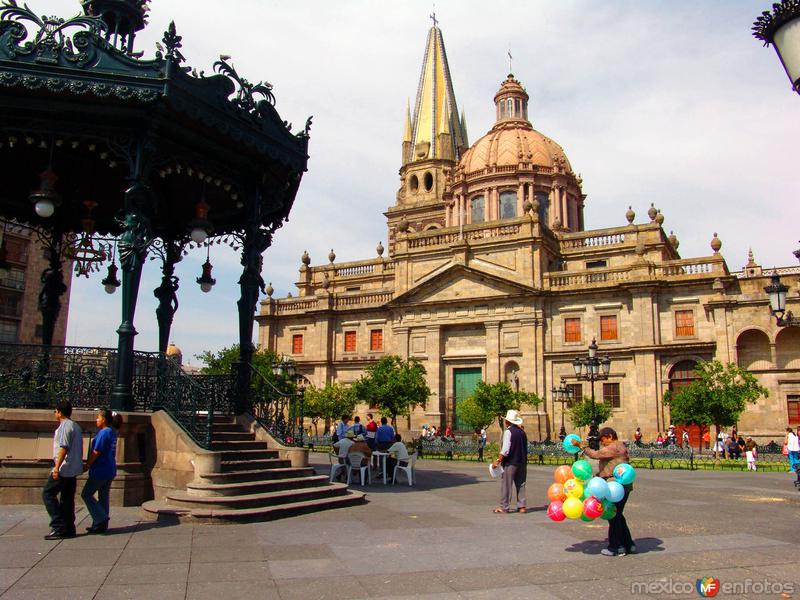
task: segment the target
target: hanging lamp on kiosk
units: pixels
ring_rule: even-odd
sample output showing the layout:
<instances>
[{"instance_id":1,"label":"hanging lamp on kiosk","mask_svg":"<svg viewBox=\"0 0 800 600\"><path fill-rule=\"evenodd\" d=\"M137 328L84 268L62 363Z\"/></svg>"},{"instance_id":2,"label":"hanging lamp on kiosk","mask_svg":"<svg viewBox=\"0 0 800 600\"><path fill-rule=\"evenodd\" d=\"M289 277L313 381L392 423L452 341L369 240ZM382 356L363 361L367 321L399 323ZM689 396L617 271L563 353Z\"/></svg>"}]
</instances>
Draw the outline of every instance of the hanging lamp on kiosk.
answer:
<instances>
[{"instance_id":1,"label":"hanging lamp on kiosk","mask_svg":"<svg viewBox=\"0 0 800 600\"><path fill-rule=\"evenodd\" d=\"M196 280L200 287L202 292L206 293L210 292L213 287L216 283L216 280L211 275L213 267L210 261L210 245L207 244L207 260L202 266L202 275Z\"/></svg>"},{"instance_id":2,"label":"hanging lamp on kiosk","mask_svg":"<svg viewBox=\"0 0 800 600\"><path fill-rule=\"evenodd\" d=\"M106 278L101 281L107 294L114 294L117 289L121 284L117 276L118 268L115 263L116 241L111 254L111 264L109 264Z\"/></svg>"}]
</instances>

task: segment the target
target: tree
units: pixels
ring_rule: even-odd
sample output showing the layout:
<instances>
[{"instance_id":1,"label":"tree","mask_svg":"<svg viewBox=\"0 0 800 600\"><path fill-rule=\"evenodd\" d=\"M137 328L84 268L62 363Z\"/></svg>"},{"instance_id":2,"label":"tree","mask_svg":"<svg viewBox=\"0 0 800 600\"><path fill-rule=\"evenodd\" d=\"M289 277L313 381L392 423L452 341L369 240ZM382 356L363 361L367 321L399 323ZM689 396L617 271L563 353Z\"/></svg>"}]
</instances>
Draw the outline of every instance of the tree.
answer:
<instances>
[{"instance_id":1,"label":"tree","mask_svg":"<svg viewBox=\"0 0 800 600\"><path fill-rule=\"evenodd\" d=\"M458 406L459 417L473 427L484 427L490 424L495 417L502 429L503 419L508 410L519 410L523 403L532 406L537 406L542 400L534 393L528 393L520 391L514 391L508 382L499 382L490 384L480 381L471 395Z\"/></svg>"},{"instance_id":2,"label":"tree","mask_svg":"<svg viewBox=\"0 0 800 600\"><path fill-rule=\"evenodd\" d=\"M664 401L670 408L671 417L674 422L701 425L714 425L718 438L721 427L729 427L735 425L748 403L755 404L759 398L768 396L768 390L760 385L754 375L732 363L725 365L717 360L698 363L694 371L698 378L685 387L665 395ZM715 454L718 458L718 450L715 443Z\"/></svg>"},{"instance_id":3,"label":"tree","mask_svg":"<svg viewBox=\"0 0 800 600\"><path fill-rule=\"evenodd\" d=\"M318 423L321 418L327 422L353 413L357 402L352 390L339 383L328 383L322 388L311 386L306 388L304 396L304 416L310 418L315 430L315 435L318 435Z\"/></svg>"},{"instance_id":4,"label":"tree","mask_svg":"<svg viewBox=\"0 0 800 600\"><path fill-rule=\"evenodd\" d=\"M593 418L593 405L594 403L594 414L599 425L607 420L611 415L611 405L605 402L592 402L591 399L583 398L582 400L574 404L568 411L569 418L575 427L587 427L591 425Z\"/></svg>"},{"instance_id":5,"label":"tree","mask_svg":"<svg viewBox=\"0 0 800 600\"><path fill-rule=\"evenodd\" d=\"M201 373L212 375L231 375L233 363L239 361L240 357L240 348L239 344L234 344L229 347L224 347L216 353L208 350L194 356L204 362L206 366L201 369ZM258 370L264 376L271 380L273 377L271 368L273 364L279 361L278 355L271 351L259 348L253 352L251 365Z\"/></svg>"},{"instance_id":6,"label":"tree","mask_svg":"<svg viewBox=\"0 0 800 600\"><path fill-rule=\"evenodd\" d=\"M425 378L426 372L424 367L418 359L412 358L405 360L398 356L390 355L367 367L366 374L353 384L353 392L358 400L378 407L382 415L391 417L392 424L396 425L397 415L408 416L412 407L418 405L424 405L431 393Z\"/></svg>"}]
</instances>

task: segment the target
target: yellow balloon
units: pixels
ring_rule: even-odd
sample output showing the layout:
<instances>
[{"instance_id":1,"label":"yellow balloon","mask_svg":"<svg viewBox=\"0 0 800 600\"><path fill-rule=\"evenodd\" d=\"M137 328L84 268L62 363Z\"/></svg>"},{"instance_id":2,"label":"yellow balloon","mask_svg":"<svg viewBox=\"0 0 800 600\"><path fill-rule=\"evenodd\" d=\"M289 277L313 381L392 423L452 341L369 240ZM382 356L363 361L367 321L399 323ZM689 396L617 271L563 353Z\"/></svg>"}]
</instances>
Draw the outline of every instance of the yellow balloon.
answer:
<instances>
[{"instance_id":1,"label":"yellow balloon","mask_svg":"<svg viewBox=\"0 0 800 600\"><path fill-rule=\"evenodd\" d=\"M584 490L583 485L578 479L573 478L568 480L564 483L564 491L567 496L576 498L580 499L582 495Z\"/></svg>"},{"instance_id":2,"label":"yellow balloon","mask_svg":"<svg viewBox=\"0 0 800 600\"><path fill-rule=\"evenodd\" d=\"M570 496L563 502L562 509L565 516L571 519L579 519L583 512L583 503L577 498L573 496Z\"/></svg>"}]
</instances>

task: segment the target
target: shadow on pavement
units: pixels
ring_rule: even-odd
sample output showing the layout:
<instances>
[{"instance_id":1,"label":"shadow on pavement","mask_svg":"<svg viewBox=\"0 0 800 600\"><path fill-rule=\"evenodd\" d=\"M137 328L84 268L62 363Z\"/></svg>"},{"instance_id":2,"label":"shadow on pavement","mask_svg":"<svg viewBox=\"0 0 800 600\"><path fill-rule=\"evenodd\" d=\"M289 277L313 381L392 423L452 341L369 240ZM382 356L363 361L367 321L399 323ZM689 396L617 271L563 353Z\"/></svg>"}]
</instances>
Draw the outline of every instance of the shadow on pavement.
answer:
<instances>
[{"instance_id":1,"label":"shadow on pavement","mask_svg":"<svg viewBox=\"0 0 800 600\"><path fill-rule=\"evenodd\" d=\"M600 554L601 550L607 547L607 541L605 540L588 540L576 543L564 549L568 552L581 553L591 555ZM662 539L650 537L648 538L637 538L634 540L637 548L637 554L643 554L651 552L659 552L664 551Z\"/></svg>"},{"instance_id":2,"label":"shadow on pavement","mask_svg":"<svg viewBox=\"0 0 800 600\"><path fill-rule=\"evenodd\" d=\"M107 531L101 535L117 535L142 532L145 531L173 527L179 524L177 519L173 521L172 520L146 521L141 522L119 527L109 527Z\"/></svg>"}]
</instances>

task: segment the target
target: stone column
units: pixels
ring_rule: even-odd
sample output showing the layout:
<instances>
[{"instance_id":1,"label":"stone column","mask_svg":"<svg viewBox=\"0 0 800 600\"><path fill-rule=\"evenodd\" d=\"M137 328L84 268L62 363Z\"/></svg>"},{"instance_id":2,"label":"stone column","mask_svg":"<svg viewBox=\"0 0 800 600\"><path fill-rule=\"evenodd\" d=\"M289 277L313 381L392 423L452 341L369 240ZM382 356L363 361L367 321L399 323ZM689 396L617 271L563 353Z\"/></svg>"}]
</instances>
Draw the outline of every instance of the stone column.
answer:
<instances>
[{"instance_id":1,"label":"stone column","mask_svg":"<svg viewBox=\"0 0 800 600\"><path fill-rule=\"evenodd\" d=\"M486 357L486 376L485 374L486 383L495 383L502 380L500 369L500 339L499 334L500 326L500 322L495 321L485 323Z\"/></svg>"},{"instance_id":2,"label":"stone column","mask_svg":"<svg viewBox=\"0 0 800 600\"><path fill-rule=\"evenodd\" d=\"M442 372L441 329L439 325L428 325L426 328L426 353L428 357L426 362L427 380L431 391L431 395L425 408L427 415L445 412L446 409L444 405L446 396L444 388L444 383L441 376ZM446 421L450 422L452 418L448 415ZM405 337L408 337L408 329Z\"/></svg>"},{"instance_id":3,"label":"stone column","mask_svg":"<svg viewBox=\"0 0 800 600\"><path fill-rule=\"evenodd\" d=\"M409 349L409 340L410 328L406 327L400 327L396 328L393 328L393 349L394 353L400 356L404 359L408 358L410 354Z\"/></svg>"},{"instance_id":4,"label":"stone column","mask_svg":"<svg viewBox=\"0 0 800 600\"><path fill-rule=\"evenodd\" d=\"M559 192L557 186L553 185L551 189L550 198L550 205L551 209L549 217L549 221L548 226L552 228L552 223L557 219L561 222L560 207Z\"/></svg>"},{"instance_id":5,"label":"stone column","mask_svg":"<svg viewBox=\"0 0 800 600\"><path fill-rule=\"evenodd\" d=\"M520 183L519 186L517 196L517 204L516 215L519 216L523 215L525 196L525 187L526 187L524 183Z\"/></svg>"},{"instance_id":6,"label":"stone column","mask_svg":"<svg viewBox=\"0 0 800 600\"><path fill-rule=\"evenodd\" d=\"M562 224L567 229L570 225L569 213L568 206L568 195L565 187L561 186L560 190L561 200Z\"/></svg>"}]
</instances>

